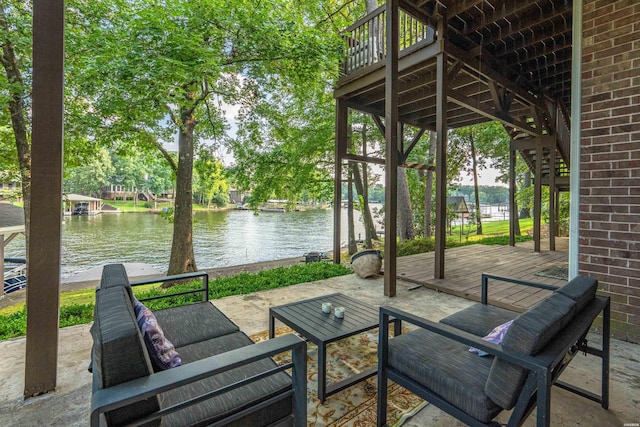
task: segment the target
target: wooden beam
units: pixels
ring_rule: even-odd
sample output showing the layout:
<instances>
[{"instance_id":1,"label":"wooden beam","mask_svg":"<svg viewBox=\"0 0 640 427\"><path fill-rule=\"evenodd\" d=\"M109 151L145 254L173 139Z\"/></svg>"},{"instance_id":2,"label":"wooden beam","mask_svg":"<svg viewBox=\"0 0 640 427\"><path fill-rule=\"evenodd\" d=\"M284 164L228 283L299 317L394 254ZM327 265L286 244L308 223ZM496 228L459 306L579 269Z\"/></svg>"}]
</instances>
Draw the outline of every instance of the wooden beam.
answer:
<instances>
[{"instance_id":1,"label":"wooden beam","mask_svg":"<svg viewBox=\"0 0 640 427\"><path fill-rule=\"evenodd\" d=\"M539 147L555 147L555 136L544 135L533 138L524 138L513 141L516 149L521 150L532 149L536 149Z\"/></svg>"},{"instance_id":2,"label":"wooden beam","mask_svg":"<svg viewBox=\"0 0 640 427\"><path fill-rule=\"evenodd\" d=\"M348 153L343 156L344 161L345 160L354 161L364 163L369 163L381 165L385 165L386 164L386 160L382 158L372 157L368 156L364 156L355 154Z\"/></svg>"},{"instance_id":3,"label":"wooden beam","mask_svg":"<svg viewBox=\"0 0 640 427\"><path fill-rule=\"evenodd\" d=\"M490 53L483 50L481 56L488 60L481 61L456 46L452 43L447 43L445 48L448 54L455 58L464 62L466 66L488 79L492 80L512 93L523 101L523 103L537 105L540 109L545 107L542 99L536 97L524 89L513 83L512 80L493 69L489 64L490 60L494 57Z\"/></svg>"},{"instance_id":4,"label":"wooden beam","mask_svg":"<svg viewBox=\"0 0 640 427\"><path fill-rule=\"evenodd\" d=\"M444 254L446 246L446 199L447 195L446 191L447 173L447 101L448 95L447 66L447 53L443 50L441 54L437 56L436 111L436 130L437 134L436 145L436 208L435 231L435 248L434 279L443 279L445 275L445 263ZM446 31L447 23L443 18L438 23L439 42L443 44L446 37Z\"/></svg>"},{"instance_id":5,"label":"wooden beam","mask_svg":"<svg viewBox=\"0 0 640 427\"><path fill-rule=\"evenodd\" d=\"M411 142L407 148L402 154L402 162L405 162L408 156L415 147L419 140L425 132L426 130L425 128L421 128L418 132L414 137Z\"/></svg>"},{"instance_id":6,"label":"wooden beam","mask_svg":"<svg viewBox=\"0 0 640 427\"><path fill-rule=\"evenodd\" d=\"M473 105L473 100L470 99L453 90L449 90L447 96L449 101L453 102L474 112L490 119L498 121L508 126L516 128L532 135L536 135L541 134L539 130L531 127L527 124L505 114L502 114L494 110L490 110L480 105Z\"/></svg>"},{"instance_id":7,"label":"wooden beam","mask_svg":"<svg viewBox=\"0 0 640 427\"><path fill-rule=\"evenodd\" d=\"M543 150L542 143L535 151L534 199L534 228L533 232L534 246L534 252L541 252L541 213L542 177L542 168Z\"/></svg>"},{"instance_id":8,"label":"wooden beam","mask_svg":"<svg viewBox=\"0 0 640 427\"><path fill-rule=\"evenodd\" d=\"M398 147L398 124L399 120L398 101L398 87L399 29L399 0L387 0L387 13L386 30L387 54L385 70L385 128L386 150L385 179L385 233L384 282L384 296L392 297L396 295L396 287L397 263L396 259L397 245L396 241L397 229L397 170L399 158Z\"/></svg>"},{"instance_id":9,"label":"wooden beam","mask_svg":"<svg viewBox=\"0 0 640 427\"><path fill-rule=\"evenodd\" d=\"M372 118L378 129L384 137L386 134L385 125L382 121L379 115L372 115Z\"/></svg>"},{"instance_id":10,"label":"wooden beam","mask_svg":"<svg viewBox=\"0 0 640 427\"><path fill-rule=\"evenodd\" d=\"M557 189L555 183L556 173L555 169L556 155L556 151L555 147L550 148L549 163L550 172L549 175L549 251L555 251L556 222L556 205L555 207Z\"/></svg>"},{"instance_id":11,"label":"wooden beam","mask_svg":"<svg viewBox=\"0 0 640 427\"><path fill-rule=\"evenodd\" d=\"M514 247L516 242L515 239L516 235L515 233L517 222L519 220L519 216L516 210L516 170L517 152L514 146L513 139L510 139L509 156L509 233L509 245Z\"/></svg>"},{"instance_id":12,"label":"wooden beam","mask_svg":"<svg viewBox=\"0 0 640 427\"><path fill-rule=\"evenodd\" d=\"M335 154L334 196L334 223L333 246L333 262L340 265L341 257L341 200L342 196L341 192L342 186L342 162L347 150L348 109L344 100L338 99L336 102L336 131Z\"/></svg>"},{"instance_id":13,"label":"wooden beam","mask_svg":"<svg viewBox=\"0 0 640 427\"><path fill-rule=\"evenodd\" d=\"M63 161L64 23L65 4L63 0L42 0L33 3L33 39L32 132L31 203L28 232L29 257L28 261L28 289L26 297L27 317L24 396L28 398L55 390L57 369L60 277L61 235L62 213L61 209Z\"/></svg>"}]
</instances>

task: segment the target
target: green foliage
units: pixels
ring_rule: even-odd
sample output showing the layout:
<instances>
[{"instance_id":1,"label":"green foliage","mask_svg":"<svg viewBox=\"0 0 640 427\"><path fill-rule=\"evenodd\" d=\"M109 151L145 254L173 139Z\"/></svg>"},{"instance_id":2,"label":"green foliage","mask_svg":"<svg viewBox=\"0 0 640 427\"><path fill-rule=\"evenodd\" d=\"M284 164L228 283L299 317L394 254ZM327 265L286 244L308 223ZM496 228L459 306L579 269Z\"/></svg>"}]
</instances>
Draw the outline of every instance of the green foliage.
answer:
<instances>
[{"instance_id":1,"label":"green foliage","mask_svg":"<svg viewBox=\"0 0 640 427\"><path fill-rule=\"evenodd\" d=\"M413 239L398 242L397 247L397 256L403 256L434 251L435 249L435 240L431 238L418 237ZM451 237L447 239L446 247L449 248L460 246L459 241Z\"/></svg>"},{"instance_id":2,"label":"green foliage","mask_svg":"<svg viewBox=\"0 0 640 427\"><path fill-rule=\"evenodd\" d=\"M504 204L508 203L509 189L503 186L495 186L479 185L480 204ZM457 192L468 197L468 200L474 200L474 187L470 185L464 185L457 188Z\"/></svg>"},{"instance_id":3,"label":"green foliage","mask_svg":"<svg viewBox=\"0 0 640 427\"><path fill-rule=\"evenodd\" d=\"M87 323L93 320L93 314L94 304L73 304L60 307L60 327L64 327Z\"/></svg>"},{"instance_id":4,"label":"green foliage","mask_svg":"<svg viewBox=\"0 0 640 427\"><path fill-rule=\"evenodd\" d=\"M218 278L209 282L209 299L218 299L223 297L289 286L301 283L327 279L352 273L346 266L329 263L321 262L281 267L256 273L244 273L234 276ZM71 304L60 307L60 327L89 323L93 320L93 314L94 304ZM9 314L0 315L0 340L26 335L26 307L20 310ZM182 291L193 290L201 287L201 281L195 280L188 283L177 285L167 289L159 287L138 291L134 288L135 297L142 298L177 293ZM198 293L144 302L150 309L155 310L201 301L201 297Z\"/></svg>"},{"instance_id":5,"label":"green foliage","mask_svg":"<svg viewBox=\"0 0 640 427\"><path fill-rule=\"evenodd\" d=\"M492 236L484 237L478 240L470 240L465 243L467 244L472 244L495 245L500 245L505 246L509 245L509 235L503 235L501 236ZM521 236L515 236L516 243L525 242L533 239L527 235L523 235Z\"/></svg>"},{"instance_id":6,"label":"green foliage","mask_svg":"<svg viewBox=\"0 0 640 427\"><path fill-rule=\"evenodd\" d=\"M162 218L166 220L170 223L174 223L174 210L173 206L168 208L164 208L159 214Z\"/></svg>"},{"instance_id":7,"label":"green foliage","mask_svg":"<svg viewBox=\"0 0 640 427\"><path fill-rule=\"evenodd\" d=\"M397 256L403 256L433 251L435 248L435 240L432 238L426 238L421 237L410 240L406 240L398 243L397 248Z\"/></svg>"},{"instance_id":8,"label":"green foliage","mask_svg":"<svg viewBox=\"0 0 640 427\"><path fill-rule=\"evenodd\" d=\"M0 340L3 340L15 337L26 335L26 308L22 308L22 310L9 314L0 316Z\"/></svg>"},{"instance_id":9,"label":"green foliage","mask_svg":"<svg viewBox=\"0 0 640 427\"><path fill-rule=\"evenodd\" d=\"M219 160L215 158L209 149L201 149L194 164L194 169L196 173L194 181L194 194L201 204L208 204L214 203L219 207L224 207L229 201L229 183L226 170L223 164Z\"/></svg>"}]
</instances>

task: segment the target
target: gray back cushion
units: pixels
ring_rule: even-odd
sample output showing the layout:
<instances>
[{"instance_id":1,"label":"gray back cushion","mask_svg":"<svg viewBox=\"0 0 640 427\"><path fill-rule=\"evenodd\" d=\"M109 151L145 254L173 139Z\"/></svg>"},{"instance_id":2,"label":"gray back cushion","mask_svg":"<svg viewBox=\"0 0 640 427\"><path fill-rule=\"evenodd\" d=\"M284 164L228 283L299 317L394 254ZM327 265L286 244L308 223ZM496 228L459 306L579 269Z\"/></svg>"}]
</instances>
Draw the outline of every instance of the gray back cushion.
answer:
<instances>
[{"instance_id":1,"label":"gray back cushion","mask_svg":"<svg viewBox=\"0 0 640 427\"><path fill-rule=\"evenodd\" d=\"M93 340L93 364L94 377L97 381L96 388L101 389L109 387L149 375L153 370L142 336L137 324L128 289L123 286L100 289L96 293L96 302L94 310L94 323L91 329ZM112 411L106 414L107 419L110 425L121 425L141 416L157 411L159 407L158 398L154 397L147 400L127 406L121 409ZM146 425L157 425L157 423Z\"/></svg>"},{"instance_id":2,"label":"gray back cushion","mask_svg":"<svg viewBox=\"0 0 640 427\"><path fill-rule=\"evenodd\" d=\"M598 286L598 280L585 276L577 276L564 286L558 289L556 292L566 296L576 301L576 311L581 312L595 297Z\"/></svg>"},{"instance_id":3,"label":"gray back cushion","mask_svg":"<svg viewBox=\"0 0 640 427\"><path fill-rule=\"evenodd\" d=\"M166 337L174 344L176 348L222 336L239 331L239 327L235 324L215 306L209 302L202 302L161 310L155 311L155 313L158 323L162 328Z\"/></svg>"},{"instance_id":4,"label":"gray back cushion","mask_svg":"<svg viewBox=\"0 0 640 427\"><path fill-rule=\"evenodd\" d=\"M123 264L111 264L103 266L102 276L100 284L100 288L102 289L114 287L129 286L129 282L127 274Z\"/></svg>"},{"instance_id":5,"label":"gray back cushion","mask_svg":"<svg viewBox=\"0 0 640 427\"><path fill-rule=\"evenodd\" d=\"M503 339L502 345L503 351L517 354L534 355L543 349L553 338L560 331L569 323L576 312L576 302L572 299L558 293L554 293L516 318ZM497 404L505 409L511 409L515 404L524 384L528 371L509 362L495 358L485 386L485 393Z\"/></svg>"}]
</instances>

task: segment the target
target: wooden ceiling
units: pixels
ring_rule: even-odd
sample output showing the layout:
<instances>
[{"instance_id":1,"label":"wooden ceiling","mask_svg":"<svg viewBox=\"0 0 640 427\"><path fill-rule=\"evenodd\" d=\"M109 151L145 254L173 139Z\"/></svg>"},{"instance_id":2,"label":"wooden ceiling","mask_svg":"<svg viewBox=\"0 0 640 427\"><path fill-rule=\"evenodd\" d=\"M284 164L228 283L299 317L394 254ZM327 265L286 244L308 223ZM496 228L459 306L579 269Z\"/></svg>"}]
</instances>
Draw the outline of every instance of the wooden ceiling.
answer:
<instances>
[{"instance_id":1,"label":"wooden ceiling","mask_svg":"<svg viewBox=\"0 0 640 427\"><path fill-rule=\"evenodd\" d=\"M505 118L504 122L527 129L541 129L545 127L540 121L550 120L556 107L565 113L570 110L572 9L570 0L399 0L402 12L436 30L439 18L444 17L447 23L444 48L448 56L449 81L448 90L448 128L454 128L491 120L491 116ZM399 88L400 121L422 128L435 129L436 75L435 71L434 42L439 36L431 31L431 39L422 41L409 49L401 50L399 65ZM346 100L351 108L384 116L384 57L373 59L367 66L352 70L341 77L336 87L335 96Z\"/></svg>"}]
</instances>

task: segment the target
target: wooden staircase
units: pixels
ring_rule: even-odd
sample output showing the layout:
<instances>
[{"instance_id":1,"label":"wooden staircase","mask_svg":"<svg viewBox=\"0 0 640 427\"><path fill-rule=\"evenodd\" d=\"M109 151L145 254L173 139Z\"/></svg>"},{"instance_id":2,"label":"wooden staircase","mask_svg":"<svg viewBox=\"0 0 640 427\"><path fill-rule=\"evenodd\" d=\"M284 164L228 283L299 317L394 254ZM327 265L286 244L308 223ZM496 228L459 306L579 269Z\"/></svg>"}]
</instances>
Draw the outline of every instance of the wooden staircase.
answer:
<instances>
[{"instance_id":1,"label":"wooden staircase","mask_svg":"<svg viewBox=\"0 0 640 427\"><path fill-rule=\"evenodd\" d=\"M537 121L531 117L527 118L526 122L542 124L543 133L542 137L518 131L508 131L515 147L535 178L536 172L536 164L539 160L541 164L540 169L541 183L546 186L553 185L559 191L569 191L570 149L570 135L568 117L564 108L557 107L553 113L557 117L552 127L549 120Z\"/></svg>"}]
</instances>

